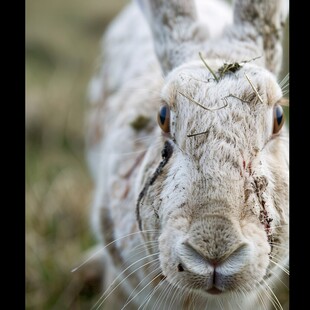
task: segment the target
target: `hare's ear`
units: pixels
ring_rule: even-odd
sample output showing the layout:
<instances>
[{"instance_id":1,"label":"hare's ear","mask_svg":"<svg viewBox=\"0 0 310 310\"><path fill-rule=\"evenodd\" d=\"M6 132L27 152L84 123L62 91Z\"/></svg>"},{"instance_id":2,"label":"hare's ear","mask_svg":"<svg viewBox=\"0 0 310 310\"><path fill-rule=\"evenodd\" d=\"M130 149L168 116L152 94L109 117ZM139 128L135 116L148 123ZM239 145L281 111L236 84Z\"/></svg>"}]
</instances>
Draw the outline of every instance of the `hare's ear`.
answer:
<instances>
[{"instance_id":1,"label":"hare's ear","mask_svg":"<svg viewBox=\"0 0 310 310\"><path fill-rule=\"evenodd\" d=\"M243 29L243 33L249 32L250 41L258 45L255 47L263 52L266 66L269 70L277 75L280 71L282 63L282 44L283 30L289 11L289 0L235 0L234 7L234 23L239 29Z\"/></svg>"},{"instance_id":2,"label":"hare's ear","mask_svg":"<svg viewBox=\"0 0 310 310\"><path fill-rule=\"evenodd\" d=\"M160 64L165 75L175 67L183 63L187 57L191 54L191 50L193 50L195 45L201 41L201 35L198 30L196 9L194 1L190 0L136 0L150 27L153 37L155 51Z\"/></svg>"}]
</instances>

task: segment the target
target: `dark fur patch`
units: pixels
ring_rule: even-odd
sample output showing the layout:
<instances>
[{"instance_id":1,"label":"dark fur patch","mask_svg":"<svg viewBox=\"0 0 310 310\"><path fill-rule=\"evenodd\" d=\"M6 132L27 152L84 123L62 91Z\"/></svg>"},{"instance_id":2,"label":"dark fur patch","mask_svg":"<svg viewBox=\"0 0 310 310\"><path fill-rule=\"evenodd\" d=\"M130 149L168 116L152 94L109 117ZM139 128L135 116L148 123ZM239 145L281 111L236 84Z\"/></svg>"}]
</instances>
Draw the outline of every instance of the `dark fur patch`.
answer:
<instances>
[{"instance_id":1,"label":"dark fur patch","mask_svg":"<svg viewBox=\"0 0 310 310\"><path fill-rule=\"evenodd\" d=\"M259 218L260 222L264 225L268 240L270 244L272 250L273 236L270 223L274 220L270 217L270 216L266 208L266 203L264 197L263 199L263 194L266 189L267 185L268 187L268 182L266 178L264 177L258 177L254 178L254 188L261 205L261 208Z\"/></svg>"},{"instance_id":2,"label":"dark fur patch","mask_svg":"<svg viewBox=\"0 0 310 310\"><path fill-rule=\"evenodd\" d=\"M167 140L162 151L162 160L159 165L156 169L152 176L148 179L139 195L136 207L136 215L139 226L139 229L142 230L142 222L140 216L140 204L143 197L144 197L148 190L151 185L153 185L158 176L160 175L164 167L168 162L173 152L173 150L172 145Z\"/></svg>"}]
</instances>

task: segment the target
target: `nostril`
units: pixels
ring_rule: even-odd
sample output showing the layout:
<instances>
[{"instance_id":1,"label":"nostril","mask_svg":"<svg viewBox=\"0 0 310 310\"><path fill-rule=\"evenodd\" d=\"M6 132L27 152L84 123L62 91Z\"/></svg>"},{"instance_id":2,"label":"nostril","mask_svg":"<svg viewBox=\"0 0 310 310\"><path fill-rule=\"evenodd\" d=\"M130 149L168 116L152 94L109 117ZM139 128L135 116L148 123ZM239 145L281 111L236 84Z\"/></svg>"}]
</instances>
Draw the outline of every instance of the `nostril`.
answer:
<instances>
[{"instance_id":1,"label":"nostril","mask_svg":"<svg viewBox=\"0 0 310 310\"><path fill-rule=\"evenodd\" d=\"M183 266L180 262L177 267L179 272L183 272L184 270Z\"/></svg>"}]
</instances>

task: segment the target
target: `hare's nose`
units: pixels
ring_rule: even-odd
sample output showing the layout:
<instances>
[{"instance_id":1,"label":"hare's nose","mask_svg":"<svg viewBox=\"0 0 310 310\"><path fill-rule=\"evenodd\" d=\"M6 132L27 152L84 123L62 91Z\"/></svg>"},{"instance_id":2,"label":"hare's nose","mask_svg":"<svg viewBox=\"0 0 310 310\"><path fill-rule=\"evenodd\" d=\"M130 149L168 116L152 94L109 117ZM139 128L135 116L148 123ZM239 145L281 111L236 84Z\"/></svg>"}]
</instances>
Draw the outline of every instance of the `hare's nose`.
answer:
<instances>
[{"instance_id":1,"label":"hare's nose","mask_svg":"<svg viewBox=\"0 0 310 310\"><path fill-rule=\"evenodd\" d=\"M199 249L194 245L187 241L183 243L184 249L185 250L183 253L185 258L188 259L210 266L211 268L215 268L224 265L239 265L238 262L243 261L242 256L246 255L249 251L249 246L245 243L241 243L235 246L232 250L220 255L215 257L210 255Z\"/></svg>"},{"instance_id":2,"label":"hare's nose","mask_svg":"<svg viewBox=\"0 0 310 310\"><path fill-rule=\"evenodd\" d=\"M215 268L219 263L222 259L221 257L212 257L212 258L205 253L199 249L194 245L187 241L183 243L184 247L183 259L187 260L191 260L197 262L195 263L206 265L212 267L210 268Z\"/></svg>"},{"instance_id":3,"label":"hare's nose","mask_svg":"<svg viewBox=\"0 0 310 310\"><path fill-rule=\"evenodd\" d=\"M206 253L204 253L194 245L189 242L184 242L180 250L180 263L177 268L179 272L186 270L193 273L201 275L205 275L207 279L206 284L206 291L212 294L217 294L221 292L221 284L224 279L232 276L240 272L249 259L250 251L250 246L244 242L237 245L230 251L220 256L212 257Z\"/></svg>"}]
</instances>

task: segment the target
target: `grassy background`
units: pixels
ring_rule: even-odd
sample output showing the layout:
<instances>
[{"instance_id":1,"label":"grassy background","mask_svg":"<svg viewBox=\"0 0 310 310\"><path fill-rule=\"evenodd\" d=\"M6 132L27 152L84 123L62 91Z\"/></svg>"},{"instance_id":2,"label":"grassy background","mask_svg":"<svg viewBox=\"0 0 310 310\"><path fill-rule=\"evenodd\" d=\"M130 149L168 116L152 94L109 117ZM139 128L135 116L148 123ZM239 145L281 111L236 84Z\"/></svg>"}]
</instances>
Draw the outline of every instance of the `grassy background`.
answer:
<instances>
[{"instance_id":1,"label":"grassy background","mask_svg":"<svg viewBox=\"0 0 310 310\"><path fill-rule=\"evenodd\" d=\"M80 287L71 271L81 259L81 254L94 243L89 226L89 213L92 184L85 162L84 149L84 122L86 103L86 91L89 80L94 71L99 54L99 41L105 27L127 1L123 0L106 1L102 0L51 0L27 0L26 5L26 309L90 309L91 299L86 289Z\"/></svg>"},{"instance_id":2,"label":"grassy background","mask_svg":"<svg viewBox=\"0 0 310 310\"><path fill-rule=\"evenodd\" d=\"M92 183L85 163L84 144L84 120L86 105L86 92L88 83L96 67L99 54L99 41L106 26L127 1L123 0L86 0L27 0L26 5L26 309L90 309L94 299L86 287L81 287L71 271L81 259L81 255L94 243L89 224L89 213L91 197ZM286 60L282 76L289 70ZM287 38L284 45L288 45Z\"/></svg>"}]
</instances>

